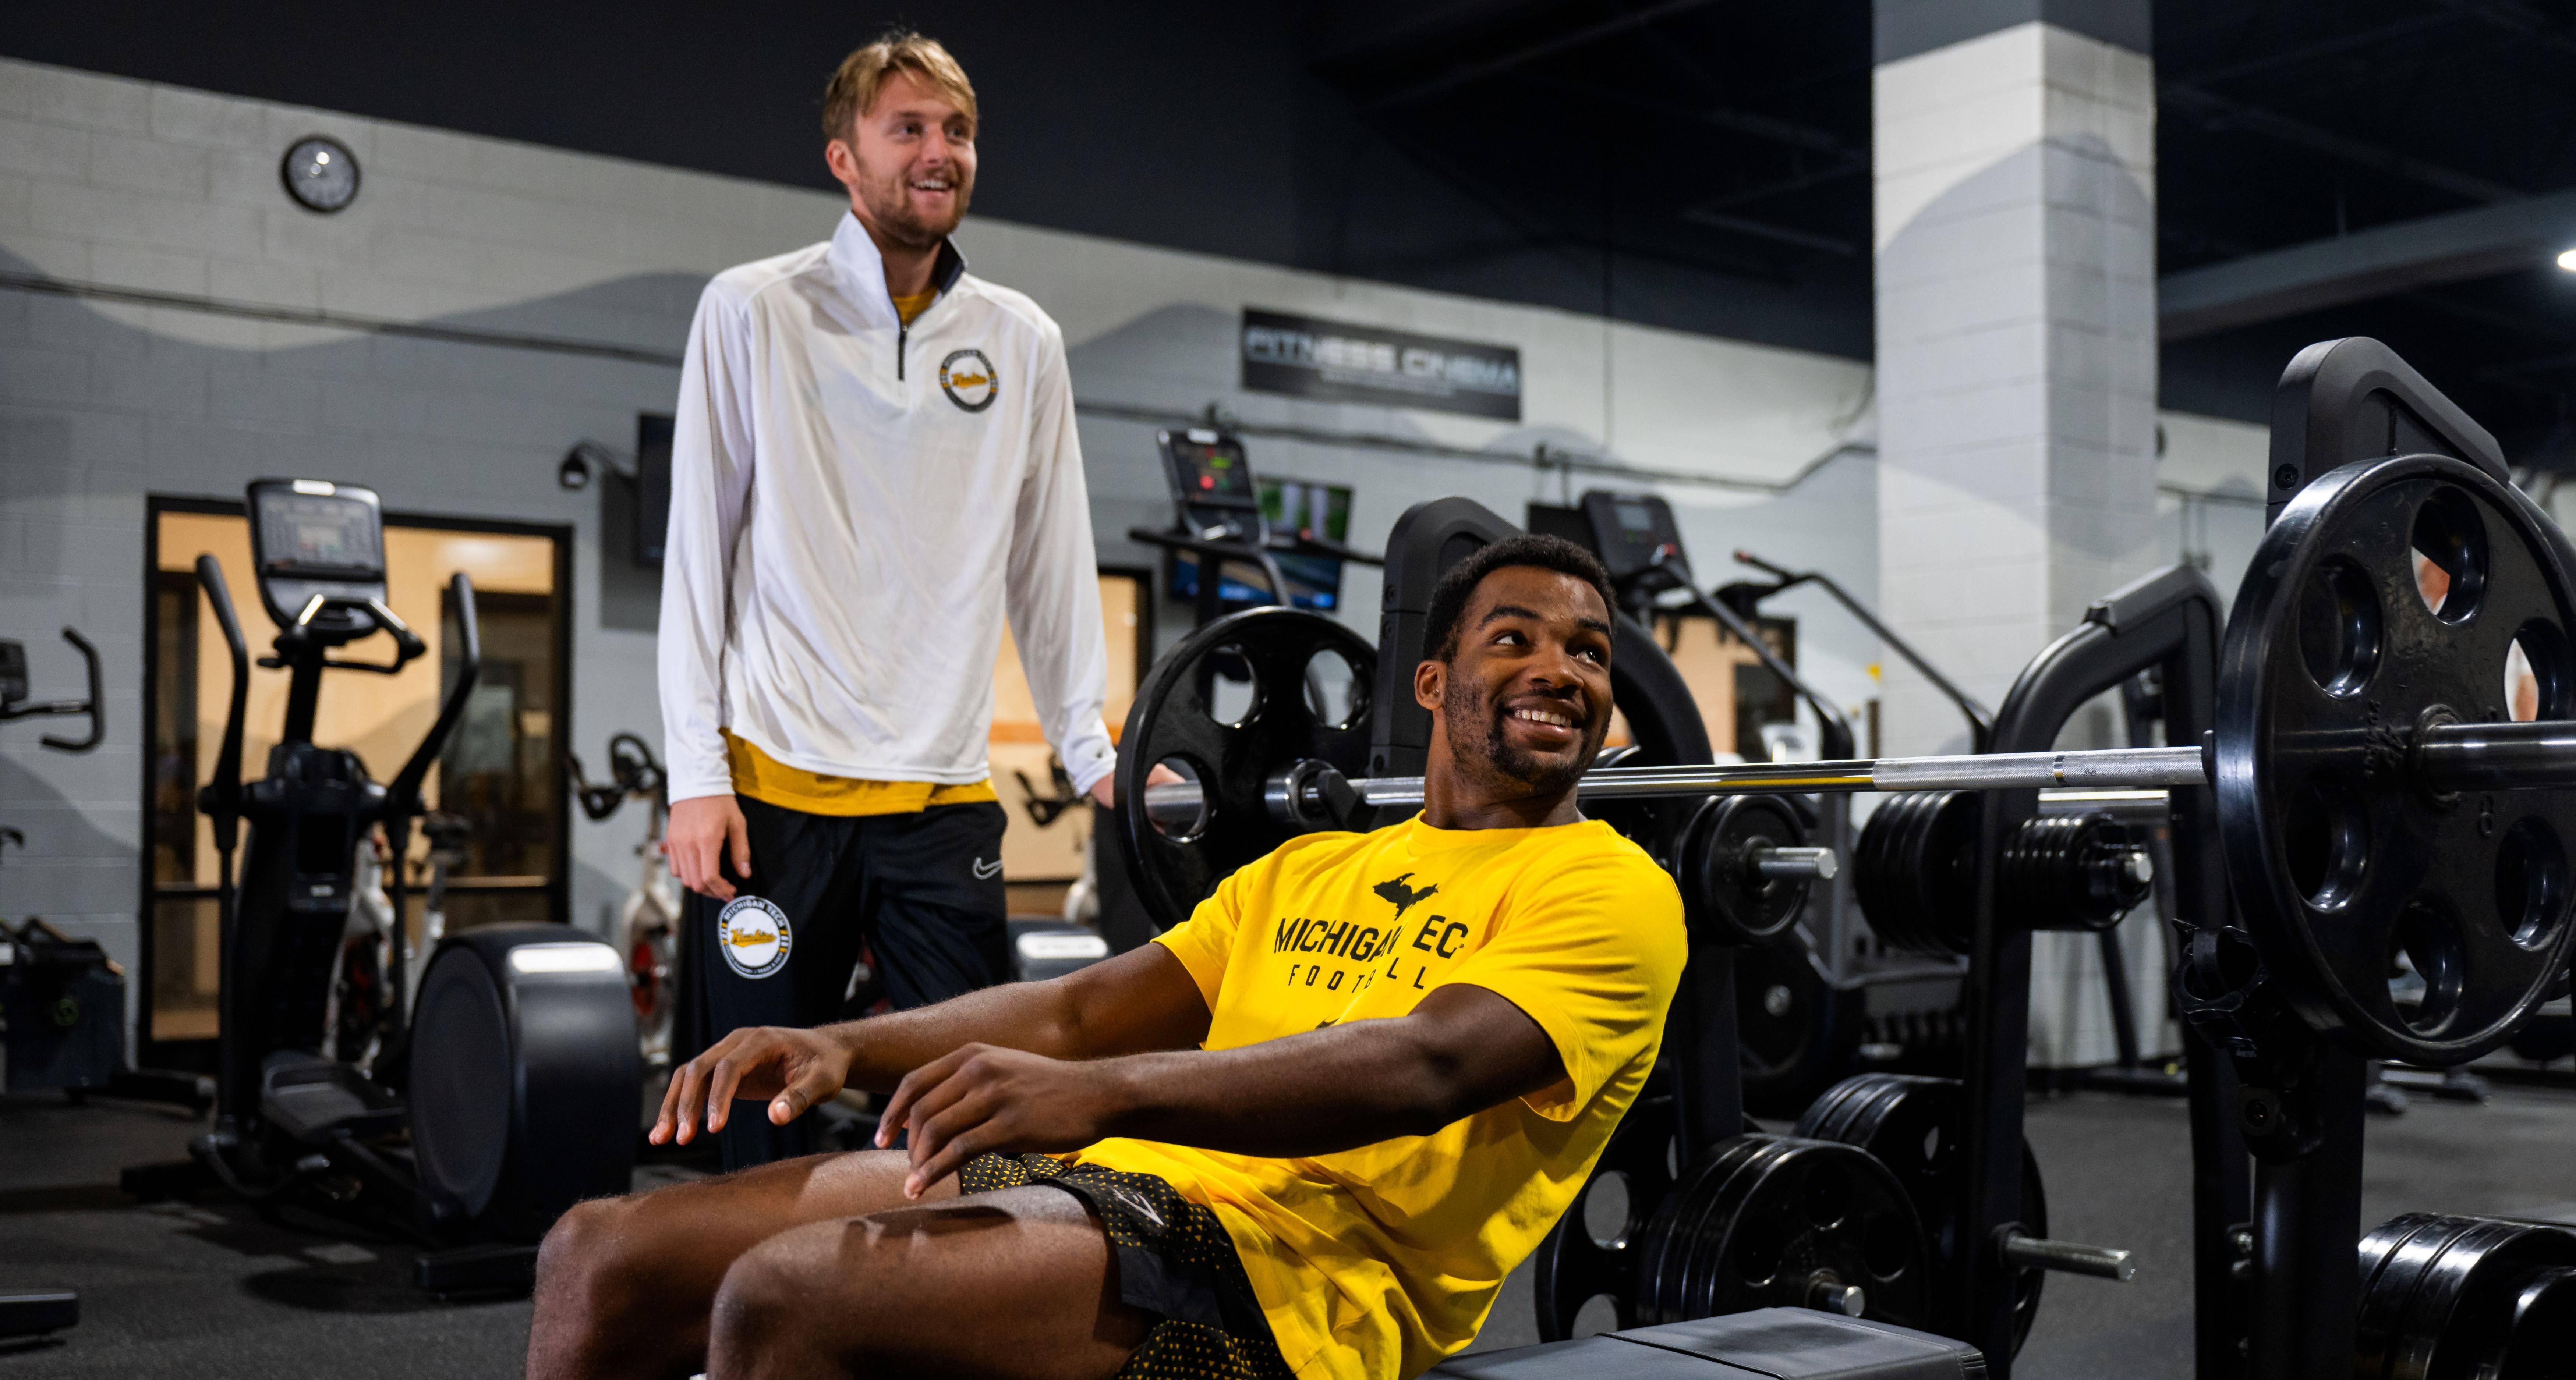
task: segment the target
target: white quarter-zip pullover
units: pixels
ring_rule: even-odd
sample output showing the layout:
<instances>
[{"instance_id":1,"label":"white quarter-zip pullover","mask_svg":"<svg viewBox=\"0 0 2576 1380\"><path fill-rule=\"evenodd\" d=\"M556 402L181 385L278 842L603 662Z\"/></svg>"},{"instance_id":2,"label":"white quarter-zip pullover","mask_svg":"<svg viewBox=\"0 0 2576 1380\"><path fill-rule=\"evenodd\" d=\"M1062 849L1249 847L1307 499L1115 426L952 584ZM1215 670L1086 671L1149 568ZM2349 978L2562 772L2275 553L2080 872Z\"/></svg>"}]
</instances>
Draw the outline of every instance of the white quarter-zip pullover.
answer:
<instances>
[{"instance_id":1,"label":"white quarter-zip pullover","mask_svg":"<svg viewBox=\"0 0 2576 1380\"><path fill-rule=\"evenodd\" d=\"M907 327L889 297L880 254L857 218L845 213L831 241L725 271L705 288L692 326L676 412L658 660L671 800L731 792L725 729L787 766L844 778L966 784L986 778L995 658L1006 612L1049 741L1082 791L1111 771L1114 753L1101 719L1106 671L1093 542L1061 329L1025 295L969 276L953 248L941 251L937 299Z\"/></svg>"}]
</instances>

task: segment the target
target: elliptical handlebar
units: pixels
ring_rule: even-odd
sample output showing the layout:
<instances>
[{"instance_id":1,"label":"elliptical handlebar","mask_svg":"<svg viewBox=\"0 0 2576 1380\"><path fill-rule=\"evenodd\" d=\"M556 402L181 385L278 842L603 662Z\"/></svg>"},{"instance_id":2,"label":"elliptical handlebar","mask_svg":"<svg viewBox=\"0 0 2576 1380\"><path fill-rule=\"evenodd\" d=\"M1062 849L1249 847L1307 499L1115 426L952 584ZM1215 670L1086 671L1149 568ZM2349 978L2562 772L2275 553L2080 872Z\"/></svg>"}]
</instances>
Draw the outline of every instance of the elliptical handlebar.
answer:
<instances>
[{"instance_id":1,"label":"elliptical handlebar","mask_svg":"<svg viewBox=\"0 0 2576 1380\"><path fill-rule=\"evenodd\" d=\"M457 610L460 635L458 680L450 689L436 721L388 787L385 806L387 818L406 822L421 812L420 789L429 768L462 717L468 698L478 679L480 667L479 625L471 576L460 570L451 577L450 592ZM397 636L397 643L418 649L420 640L396 619L384 625Z\"/></svg>"},{"instance_id":2,"label":"elliptical handlebar","mask_svg":"<svg viewBox=\"0 0 2576 1380\"><path fill-rule=\"evenodd\" d=\"M215 613L229 651L232 670L225 729L212 779L200 793L199 808L211 817L217 847L227 853L234 847L240 810L242 743L250 661L247 645L218 559L210 554L201 554L194 565L198 581Z\"/></svg>"},{"instance_id":3,"label":"elliptical handlebar","mask_svg":"<svg viewBox=\"0 0 2576 1380\"><path fill-rule=\"evenodd\" d=\"M261 665L272 668L286 667L315 642L324 647L343 645L381 630L396 642L396 658L389 664L324 659L318 664L329 669L346 669L393 675L426 652L426 645L381 598L316 593L304 604L293 621L282 629L278 640L279 657L263 658ZM319 616L329 611L347 611L363 615L372 626L352 636L340 633L315 634L312 627Z\"/></svg>"}]
</instances>

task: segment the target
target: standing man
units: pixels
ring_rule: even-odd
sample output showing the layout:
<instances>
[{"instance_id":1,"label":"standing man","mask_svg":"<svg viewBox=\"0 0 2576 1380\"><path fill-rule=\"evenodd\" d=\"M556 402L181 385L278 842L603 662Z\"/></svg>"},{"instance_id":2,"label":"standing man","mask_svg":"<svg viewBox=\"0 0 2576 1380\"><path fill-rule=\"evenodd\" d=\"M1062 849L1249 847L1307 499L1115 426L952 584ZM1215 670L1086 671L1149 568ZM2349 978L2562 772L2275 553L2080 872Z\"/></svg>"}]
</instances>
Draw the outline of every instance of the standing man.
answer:
<instances>
[{"instance_id":1,"label":"standing man","mask_svg":"<svg viewBox=\"0 0 2576 1380\"><path fill-rule=\"evenodd\" d=\"M851 200L830 241L725 271L707 285L692 325L676 419L658 664L671 798L667 848L676 877L694 894L686 942L696 1027L709 1042L748 1025L816 1026L836 1018L864 939L896 1007L916 1007L999 982L1007 975L1006 905L999 851L1006 818L987 779L993 668L1006 612L1049 739L1078 788L1107 800L1114 753L1101 720L1106 668L1093 543L1061 329L1025 295L972 277L948 237L967 211L976 171L977 98L959 64L937 41L897 31L848 55L823 93L826 161ZM722 1138L727 1169L810 1152L813 1130L737 1119Z\"/></svg>"}]
</instances>

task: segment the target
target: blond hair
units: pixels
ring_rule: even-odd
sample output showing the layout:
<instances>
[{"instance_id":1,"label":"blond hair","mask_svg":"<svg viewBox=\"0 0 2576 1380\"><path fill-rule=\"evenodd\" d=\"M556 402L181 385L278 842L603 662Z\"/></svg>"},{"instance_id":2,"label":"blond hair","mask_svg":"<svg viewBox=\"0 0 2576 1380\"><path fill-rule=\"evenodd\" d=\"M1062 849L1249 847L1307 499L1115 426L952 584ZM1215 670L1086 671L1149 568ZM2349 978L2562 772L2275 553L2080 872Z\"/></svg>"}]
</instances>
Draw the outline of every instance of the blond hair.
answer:
<instances>
[{"instance_id":1,"label":"blond hair","mask_svg":"<svg viewBox=\"0 0 2576 1380\"><path fill-rule=\"evenodd\" d=\"M856 119L871 109L886 82L899 72L910 74L957 106L972 124L978 121L975 93L961 66L942 44L915 31L897 29L848 54L827 84L822 103L822 127L828 139L850 139Z\"/></svg>"}]
</instances>

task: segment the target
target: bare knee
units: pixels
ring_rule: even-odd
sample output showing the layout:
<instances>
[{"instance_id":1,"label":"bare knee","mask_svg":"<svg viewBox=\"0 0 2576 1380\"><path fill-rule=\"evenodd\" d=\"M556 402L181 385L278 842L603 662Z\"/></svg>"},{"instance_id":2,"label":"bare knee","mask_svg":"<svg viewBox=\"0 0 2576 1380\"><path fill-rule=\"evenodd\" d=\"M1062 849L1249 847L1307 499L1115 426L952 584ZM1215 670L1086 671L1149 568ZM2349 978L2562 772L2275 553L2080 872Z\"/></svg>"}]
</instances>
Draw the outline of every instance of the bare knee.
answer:
<instances>
[{"instance_id":1,"label":"bare knee","mask_svg":"<svg viewBox=\"0 0 2576 1380\"><path fill-rule=\"evenodd\" d=\"M708 1354L710 1374L727 1377L842 1375L867 1367L880 1349L900 1358L905 1328L918 1324L918 1307L897 1250L878 1217L808 1225L771 1237L735 1260L724 1277L711 1312Z\"/></svg>"},{"instance_id":2,"label":"bare knee","mask_svg":"<svg viewBox=\"0 0 2576 1380\"><path fill-rule=\"evenodd\" d=\"M536 1268L536 1292L540 1315L551 1314L553 1323L596 1328L632 1315L647 1304L650 1288L650 1266L635 1219L638 1199L630 1197L589 1200L576 1205L553 1225L540 1246Z\"/></svg>"},{"instance_id":3,"label":"bare knee","mask_svg":"<svg viewBox=\"0 0 2576 1380\"><path fill-rule=\"evenodd\" d=\"M779 1373L830 1374L835 1369L827 1354L835 1348L812 1325L826 1310L817 1306L828 1282L818 1278L807 1252L786 1239L773 1238L738 1257L726 1272L711 1309L708 1354L710 1375L752 1377ZM842 1317L839 1321L845 1327L858 1320Z\"/></svg>"}]
</instances>

